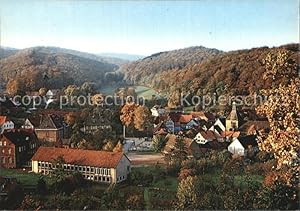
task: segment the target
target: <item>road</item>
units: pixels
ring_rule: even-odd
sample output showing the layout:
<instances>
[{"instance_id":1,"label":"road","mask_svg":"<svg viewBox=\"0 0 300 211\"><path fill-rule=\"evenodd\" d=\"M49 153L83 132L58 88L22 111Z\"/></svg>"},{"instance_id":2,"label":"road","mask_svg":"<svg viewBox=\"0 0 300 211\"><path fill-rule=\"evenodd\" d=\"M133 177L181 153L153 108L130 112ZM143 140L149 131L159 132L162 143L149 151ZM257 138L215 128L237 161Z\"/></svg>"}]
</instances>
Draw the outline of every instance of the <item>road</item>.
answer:
<instances>
[{"instance_id":1,"label":"road","mask_svg":"<svg viewBox=\"0 0 300 211\"><path fill-rule=\"evenodd\" d=\"M165 163L163 154L157 153L153 153L145 152L147 153L139 152L129 152L128 154L127 152L127 156L131 161L131 165L134 166L135 166L154 165L158 163L159 164L163 164Z\"/></svg>"}]
</instances>

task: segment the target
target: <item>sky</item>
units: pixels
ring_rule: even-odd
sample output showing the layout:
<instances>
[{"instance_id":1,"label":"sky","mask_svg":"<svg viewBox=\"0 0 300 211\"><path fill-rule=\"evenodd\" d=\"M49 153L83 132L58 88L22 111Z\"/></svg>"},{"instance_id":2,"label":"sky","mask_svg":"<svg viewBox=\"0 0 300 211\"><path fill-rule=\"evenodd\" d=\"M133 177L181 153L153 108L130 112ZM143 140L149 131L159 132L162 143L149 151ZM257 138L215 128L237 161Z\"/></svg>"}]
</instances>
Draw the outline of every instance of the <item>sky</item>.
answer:
<instances>
[{"instance_id":1,"label":"sky","mask_svg":"<svg viewBox=\"0 0 300 211\"><path fill-rule=\"evenodd\" d=\"M37 46L53 46L94 53L123 53L143 55L148 55L158 52L193 46L203 46L226 51L264 46L278 46L283 44L299 42L299 0L222 0L166 1L132 1L60 0L0 0L0 45L19 49Z\"/></svg>"}]
</instances>

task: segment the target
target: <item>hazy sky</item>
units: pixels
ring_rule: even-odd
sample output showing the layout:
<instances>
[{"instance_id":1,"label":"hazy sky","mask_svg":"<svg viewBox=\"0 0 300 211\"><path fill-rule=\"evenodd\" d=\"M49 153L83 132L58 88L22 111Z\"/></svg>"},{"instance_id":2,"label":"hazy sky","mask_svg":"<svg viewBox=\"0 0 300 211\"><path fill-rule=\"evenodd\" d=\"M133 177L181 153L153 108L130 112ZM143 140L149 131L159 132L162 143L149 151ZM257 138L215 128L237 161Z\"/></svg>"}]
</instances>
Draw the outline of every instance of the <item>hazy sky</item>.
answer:
<instances>
[{"instance_id":1,"label":"hazy sky","mask_svg":"<svg viewBox=\"0 0 300 211\"><path fill-rule=\"evenodd\" d=\"M264 46L274 46L294 42L299 42L298 27L299 0L209 0L187 1L125 1L51 0L0 0L1 34L1 45L18 48L23 48L35 46L54 46L79 50L94 53L109 52L139 54L146 55L161 51L200 45L225 50L231 50Z\"/></svg>"}]
</instances>

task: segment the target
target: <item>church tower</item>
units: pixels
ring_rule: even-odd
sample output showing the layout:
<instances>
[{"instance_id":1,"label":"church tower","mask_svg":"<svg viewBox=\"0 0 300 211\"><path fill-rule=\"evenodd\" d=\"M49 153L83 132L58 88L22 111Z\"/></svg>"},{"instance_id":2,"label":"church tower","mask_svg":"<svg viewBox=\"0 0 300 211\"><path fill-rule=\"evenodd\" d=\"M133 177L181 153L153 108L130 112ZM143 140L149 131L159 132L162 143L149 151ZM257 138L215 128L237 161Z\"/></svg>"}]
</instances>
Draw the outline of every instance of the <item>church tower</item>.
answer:
<instances>
[{"instance_id":1,"label":"church tower","mask_svg":"<svg viewBox=\"0 0 300 211\"><path fill-rule=\"evenodd\" d=\"M226 130L236 130L239 126L239 120L235 102L233 102L232 105L232 109L229 115L226 119Z\"/></svg>"}]
</instances>

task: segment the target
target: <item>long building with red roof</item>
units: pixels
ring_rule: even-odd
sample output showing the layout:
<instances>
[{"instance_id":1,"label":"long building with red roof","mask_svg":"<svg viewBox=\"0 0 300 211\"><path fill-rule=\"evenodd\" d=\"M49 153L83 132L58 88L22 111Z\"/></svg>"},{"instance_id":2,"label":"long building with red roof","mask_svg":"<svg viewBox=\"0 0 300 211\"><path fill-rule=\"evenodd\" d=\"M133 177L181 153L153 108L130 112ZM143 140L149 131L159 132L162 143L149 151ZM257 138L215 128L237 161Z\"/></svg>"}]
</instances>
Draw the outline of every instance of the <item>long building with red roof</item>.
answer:
<instances>
[{"instance_id":1,"label":"long building with red roof","mask_svg":"<svg viewBox=\"0 0 300 211\"><path fill-rule=\"evenodd\" d=\"M57 162L60 158L64 162L59 164L62 166L65 171L78 171L87 179L101 182L110 183L118 183L127 179L131 169L130 162L126 155L121 152L112 152L92 150L74 149L68 148L40 147L37 151L32 158L32 171L36 173L49 174L52 170L56 168Z\"/></svg>"}]
</instances>

